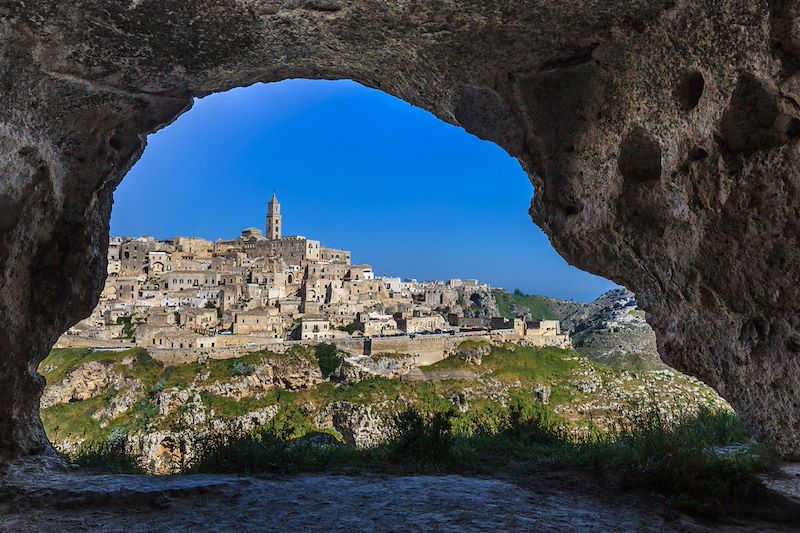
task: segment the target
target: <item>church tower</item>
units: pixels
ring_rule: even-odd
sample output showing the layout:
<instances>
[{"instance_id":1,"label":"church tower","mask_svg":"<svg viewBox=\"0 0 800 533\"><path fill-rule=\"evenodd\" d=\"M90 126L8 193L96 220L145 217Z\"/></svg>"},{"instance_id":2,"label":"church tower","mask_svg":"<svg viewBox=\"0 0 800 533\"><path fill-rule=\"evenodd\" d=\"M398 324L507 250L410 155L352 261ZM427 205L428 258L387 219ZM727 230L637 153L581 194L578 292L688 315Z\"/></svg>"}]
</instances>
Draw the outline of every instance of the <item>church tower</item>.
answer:
<instances>
[{"instance_id":1,"label":"church tower","mask_svg":"<svg viewBox=\"0 0 800 533\"><path fill-rule=\"evenodd\" d=\"M280 205L274 192L273 195L268 205L266 223L266 237L270 240L281 240L281 222Z\"/></svg>"}]
</instances>

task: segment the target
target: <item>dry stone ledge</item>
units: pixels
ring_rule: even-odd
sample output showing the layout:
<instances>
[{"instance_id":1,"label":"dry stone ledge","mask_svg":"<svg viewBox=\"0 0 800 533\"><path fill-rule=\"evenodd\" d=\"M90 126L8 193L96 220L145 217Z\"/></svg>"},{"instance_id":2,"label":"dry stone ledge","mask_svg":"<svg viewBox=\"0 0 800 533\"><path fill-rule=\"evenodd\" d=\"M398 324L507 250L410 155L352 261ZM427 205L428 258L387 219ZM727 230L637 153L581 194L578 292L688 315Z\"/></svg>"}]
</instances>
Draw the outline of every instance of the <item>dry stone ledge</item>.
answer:
<instances>
[{"instance_id":1,"label":"dry stone ledge","mask_svg":"<svg viewBox=\"0 0 800 533\"><path fill-rule=\"evenodd\" d=\"M536 190L529 213L564 257L573 264L632 288L657 334L660 353L668 363L709 383L731 402L758 438L789 454L800 454L800 178L797 140L800 133L800 6L796 0L395 0L308 1L292 0L73 0L10 0L0 3L0 431L0 455L42 454L50 450L37 413L43 382L34 370L60 333L90 313L103 285L112 193L144 149L147 134L167 125L191 106L192 98L249 84L293 78L350 78L401 98L504 148L521 162Z\"/></svg>"}]
</instances>

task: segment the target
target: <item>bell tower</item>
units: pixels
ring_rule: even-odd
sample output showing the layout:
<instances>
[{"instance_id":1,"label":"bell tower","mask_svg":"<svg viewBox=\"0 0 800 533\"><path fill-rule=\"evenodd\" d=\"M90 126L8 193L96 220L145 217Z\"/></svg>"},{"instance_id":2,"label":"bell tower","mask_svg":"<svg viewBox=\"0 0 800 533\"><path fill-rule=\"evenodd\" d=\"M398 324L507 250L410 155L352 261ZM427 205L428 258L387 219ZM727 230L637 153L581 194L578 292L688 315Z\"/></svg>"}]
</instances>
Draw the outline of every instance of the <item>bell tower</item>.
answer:
<instances>
[{"instance_id":1,"label":"bell tower","mask_svg":"<svg viewBox=\"0 0 800 533\"><path fill-rule=\"evenodd\" d=\"M266 221L266 237L270 240L281 240L281 223L280 205L274 192L273 195L268 205Z\"/></svg>"}]
</instances>

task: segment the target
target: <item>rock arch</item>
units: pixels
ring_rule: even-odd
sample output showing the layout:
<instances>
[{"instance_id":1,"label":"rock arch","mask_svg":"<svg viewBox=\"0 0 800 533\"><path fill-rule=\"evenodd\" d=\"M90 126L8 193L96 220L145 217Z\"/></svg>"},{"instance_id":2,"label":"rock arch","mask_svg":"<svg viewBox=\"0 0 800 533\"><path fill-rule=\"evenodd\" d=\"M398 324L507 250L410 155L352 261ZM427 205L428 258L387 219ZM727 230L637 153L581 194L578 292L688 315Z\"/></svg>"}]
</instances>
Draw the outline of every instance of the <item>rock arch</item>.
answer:
<instances>
[{"instance_id":1,"label":"rock arch","mask_svg":"<svg viewBox=\"0 0 800 533\"><path fill-rule=\"evenodd\" d=\"M9 1L0 4L0 383L0 456L48 452L49 448L37 414L42 382L34 370L61 332L90 312L102 288L113 190L144 149L146 134L166 125L190 107L193 97L257 82L290 78L349 78L398 96L505 148L521 161L536 189L530 216L548 233L557 250L573 264L633 288L658 336L660 352L667 362L710 383L733 404L756 435L788 454L800 452L800 220L798 34L796 1L708 0L459 0L133 0Z\"/></svg>"}]
</instances>

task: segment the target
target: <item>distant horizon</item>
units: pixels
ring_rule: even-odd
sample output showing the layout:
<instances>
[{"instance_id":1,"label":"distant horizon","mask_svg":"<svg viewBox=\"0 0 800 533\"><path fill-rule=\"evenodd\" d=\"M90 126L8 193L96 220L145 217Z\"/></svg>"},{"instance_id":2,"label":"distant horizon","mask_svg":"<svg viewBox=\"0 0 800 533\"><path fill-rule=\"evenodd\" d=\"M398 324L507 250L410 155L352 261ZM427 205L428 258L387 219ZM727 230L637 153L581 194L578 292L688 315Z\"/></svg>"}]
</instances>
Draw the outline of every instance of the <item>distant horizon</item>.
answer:
<instances>
[{"instance_id":1,"label":"distant horizon","mask_svg":"<svg viewBox=\"0 0 800 533\"><path fill-rule=\"evenodd\" d=\"M117 188L111 223L112 236L151 236L162 241L184 235L212 240L236 238L245 227L263 228L267 202L275 190L283 206L284 232L319 240L326 246L351 250L354 263L369 263L380 275L422 280L477 279L510 292L517 288L526 294L589 302L618 285L566 264L527 213L533 190L518 162L492 143L481 140L401 100L350 81L290 80L238 89L196 100L193 108L168 127L150 136L145 153Z\"/></svg>"}]
</instances>

